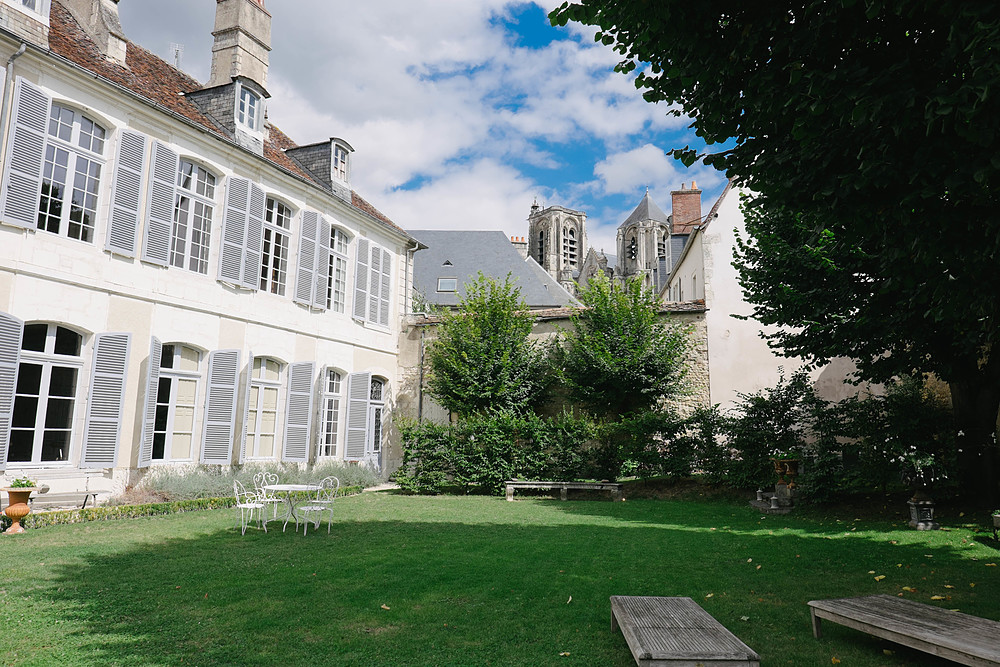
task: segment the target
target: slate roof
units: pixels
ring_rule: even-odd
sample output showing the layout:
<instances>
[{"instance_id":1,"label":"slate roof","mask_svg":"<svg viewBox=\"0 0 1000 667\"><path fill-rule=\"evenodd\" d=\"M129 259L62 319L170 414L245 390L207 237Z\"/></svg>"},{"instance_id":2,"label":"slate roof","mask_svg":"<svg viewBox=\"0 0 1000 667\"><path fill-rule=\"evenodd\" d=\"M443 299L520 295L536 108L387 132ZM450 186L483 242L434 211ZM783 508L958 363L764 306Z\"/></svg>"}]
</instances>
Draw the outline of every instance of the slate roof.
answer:
<instances>
[{"instance_id":1,"label":"slate roof","mask_svg":"<svg viewBox=\"0 0 1000 667\"><path fill-rule=\"evenodd\" d=\"M502 280L510 274L530 310L574 305L578 302L543 269L532 259L524 260L503 231L410 230L409 234L428 247L414 254L413 277L414 287L428 303L440 306L456 306L464 295L464 284L475 280L479 273ZM438 278L457 278L458 292L437 292Z\"/></svg>"},{"instance_id":2,"label":"slate roof","mask_svg":"<svg viewBox=\"0 0 1000 667\"><path fill-rule=\"evenodd\" d=\"M128 41L125 68L107 60L71 14L58 0L52 0L50 12L49 44L51 52L98 76L122 87L153 105L202 127L220 138L235 144L234 140L220 124L204 113L183 94L202 89L202 84L133 42ZM263 159L280 169L321 188L326 188L285 153L284 149L295 147L295 143L276 126L272 124L268 127L269 137L265 140ZM407 233L356 193L352 192L352 204L354 208L390 227L398 233Z\"/></svg>"},{"instance_id":3,"label":"slate roof","mask_svg":"<svg viewBox=\"0 0 1000 667\"><path fill-rule=\"evenodd\" d=\"M649 196L648 190L642 200L634 210L619 227L619 229L627 227L635 223L651 220L665 224L668 222L668 217Z\"/></svg>"}]
</instances>

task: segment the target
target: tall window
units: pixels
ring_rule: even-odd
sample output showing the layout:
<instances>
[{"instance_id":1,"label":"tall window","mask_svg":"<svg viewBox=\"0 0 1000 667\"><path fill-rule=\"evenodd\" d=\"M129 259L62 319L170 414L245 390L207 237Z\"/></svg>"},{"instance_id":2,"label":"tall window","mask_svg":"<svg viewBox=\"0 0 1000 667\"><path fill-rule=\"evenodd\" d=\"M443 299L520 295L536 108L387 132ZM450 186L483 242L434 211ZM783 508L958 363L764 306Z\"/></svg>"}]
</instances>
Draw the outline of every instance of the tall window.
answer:
<instances>
[{"instance_id":1,"label":"tall window","mask_svg":"<svg viewBox=\"0 0 1000 667\"><path fill-rule=\"evenodd\" d=\"M263 242L261 258L260 290L284 296L287 274L289 235L292 213L290 208L271 198L267 198L263 235Z\"/></svg>"},{"instance_id":2,"label":"tall window","mask_svg":"<svg viewBox=\"0 0 1000 667\"><path fill-rule=\"evenodd\" d=\"M346 286L348 239L345 233L335 227L331 232L331 249L328 280L327 306L329 310L341 313L345 312Z\"/></svg>"},{"instance_id":3,"label":"tall window","mask_svg":"<svg viewBox=\"0 0 1000 667\"><path fill-rule=\"evenodd\" d=\"M332 170L334 178L338 179L346 183L348 181L349 169L349 153L345 148L339 145L335 145L333 152Z\"/></svg>"},{"instance_id":4,"label":"tall window","mask_svg":"<svg viewBox=\"0 0 1000 667\"><path fill-rule=\"evenodd\" d=\"M23 331L20 362L18 368L7 461L29 463L68 461L72 435L72 426L76 403L78 377L82 364L81 353L82 337L71 330L54 324L25 324Z\"/></svg>"},{"instance_id":5,"label":"tall window","mask_svg":"<svg viewBox=\"0 0 1000 667\"><path fill-rule=\"evenodd\" d=\"M202 167L181 158L177 182L178 188L175 206L171 244L170 265L187 269L198 273L207 274L211 226L213 216L216 179L214 175Z\"/></svg>"},{"instance_id":6,"label":"tall window","mask_svg":"<svg viewBox=\"0 0 1000 667\"><path fill-rule=\"evenodd\" d=\"M546 259L545 236L545 231L539 231L538 238L538 246L539 262L543 268L546 268L547 258Z\"/></svg>"},{"instance_id":7,"label":"tall window","mask_svg":"<svg viewBox=\"0 0 1000 667\"><path fill-rule=\"evenodd\" d=\"M372 378L371 383L369 411L370 409L369 422L371 426L370 437L366 450L366 456L376 457L380 455L383 430L383 421L385 408L384 401L384 391L385 385L383 380L376 378Z\"/></svg>"},{"instance_id":8,"label":"tall window","mask_svg":"<svg viewBox=\"0 0 1000 667\"><path fill-rule=\"evenodd\" d=\"M328 369L324 381L321 408L322 421L317 456L322 457L334 457L338 455L338 435L342 385L342 375L336 370Z\"/></svg>"},{"instance_id":9,"label":"tall window","mask_svg":"<svg viewBox=\"0 0 1000 667\"><path fill-rule=\"evenodd\" d=\"M577 243L575 230L572 227L563 229L563 258L565 263L570 266L576 266L577 262Z\"/></svg>"},{"instance_id":10,"label":"tall window","mask_svg":"<svg viewBox=\"0 0 1000 667\"><path fill-rule=\"evenodd\" d=\"M93 238L99 188L106 134L105 129L80 113L52 103L48 129L48 138L42 176L42 184L37 228L81 241L92 242Z\"/></svg>"},{"instance_id":11,"label":"tall window","mask_svg":"<svg viewBox=\"0 0 1000 667\"><path fill-rule=\"evenodd\" d=\"M197 391L200 374L200 352L184 345L168 344L162 347L159 381L157 393L153 436L152 461L188 461L193 459L194 422Z\"/></svg>"},{"instance_id":12,"label":"tall window","mask_svg":"<svg viewBox=\"0 0 1000 667\"><path fill-rule=\"evenodd\" d=\"M247 417L246 456L252 459L274 459L281 453L276 445L276 428L281 365L277 361L261 357L255 357L251 371L251 378Z\"/></svg>"},{"instance_id":13,"label":"tall window","mask_svg":"<svg viewBox=\"0 0 1000 667\"><path fill-rule=\"evenodd\" d=\"M240 86L240 93L237 112L237 121L252 130L257 130L260 111L260 100L259 96L247 87Z\"/></svg>"}]
</instances>

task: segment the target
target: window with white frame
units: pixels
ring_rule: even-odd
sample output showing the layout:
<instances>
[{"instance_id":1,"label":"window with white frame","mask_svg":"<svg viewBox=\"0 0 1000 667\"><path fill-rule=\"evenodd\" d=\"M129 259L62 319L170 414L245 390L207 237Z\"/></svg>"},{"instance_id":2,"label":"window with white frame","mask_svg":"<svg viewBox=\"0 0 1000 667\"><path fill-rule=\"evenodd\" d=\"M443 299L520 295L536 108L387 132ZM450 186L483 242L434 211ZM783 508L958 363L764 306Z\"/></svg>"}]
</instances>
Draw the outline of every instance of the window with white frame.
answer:
<instances>
[{"instance_id":1,"label":"window with white frame","mask_svg":"<svg viewBox=\"0 0 1000 667\"><path fill-rule=\"evenodd\" d=\"M437 292L457 292L457 278L439 278L437 285Z\"/></svg>"},{"instance_id":2,"label":"window with white frame","mask_svg":"<svg viewBox=\"0 0 1000 667\"><path fill-rule=\"evenodd\" d=\"M338 434L340 422L342 387L342 375L334 369L327 369L326 375L323 379L323 388L321 400L321 421L320 436L318 446L317 457L322 458L334 457L338 456Z\"/></svg>"},{"instance_id":3,"label":"window with white frame","mask_svg":"<svg viewBox=\"0 0 1000 667\"><path fill-rule=\"evenodd\" d=\"M349 241L347 235L341 230L333 228L331 234L327 297L327 308L332 311L340 313L345 312L348 250Z\"/></svg>"},{"instance_id":4,"label":"window with white frame","mask_svg":"<svg viewBox=\"0 0 1000 667\"><path fill-rule=\"evenodd\" d=\"M287 277L290 229L293 212L288 206L272 198L267 198L263 231L263 240L259 289L284 296Z\"/></svg>"},{"instance_id":5,"label":"window with white frame","mask_svg":"<svg viewBox=\"0 0 1000 667\"><path fill-rule=\"evenodd\" d=\"M38 215L38 229L86 242L93 242L101 174L104 162L106 130L91 119L72 109L53 103L51 107L48 125L48 138L43 166L41 192Z\"/></svg>"},{"instance_id":6,"label":"window with white frame","mask_svg":"<svg viewBox=\"0 0 1000 667\"><path fill-rule=\"evenodd\" d=\"M206 275L208 269L211 227L213 218L216 177L203 167L182 158L179 165L171 242L170 265L186 269Z\"/></svg>"},{"instance_id":7,"label":"window with white frame","mask_svg":"<svg viewBox=\"0 0 1000 667\"><path fill-rule=\"evenodd\" d=\"M369 410L370 410L369 421L370 426L369 439L366 449L366 457L380 455L383 432L383 424L385 409L384 393L385 385L384 380L373 377L371 382Z\"/></svg>"},{"instance_id":8,"label":"window with white frame","mask_svg":"<svg viewBox=\"0 0 1000 667\"><path fill-rule=\"evenodd\" d=\"M255 357L251 371L250 388L248 399L246 434L246 458L254 459L273 460L279 457L281 449L277 446L276 435L278 403L281 382L280 378L281 364L275 360L263 357Z\"/></svg>"},{"instance_id":9,"label":"window with white frame","mask_svg":"<svg viewBox=\"0 0 1000 667\"><path fill-rule=\"evenodd\" d=\"M201 354L198 350L179 344L164 344L162 350L155 411L151 460L155 462L190 461L194 459L194 426L197 394L200 375Z\"/></svg>"},{"instance_id":10,"label":"window with white frame","mask_svg":"<svg viewBox=\"0 0 1000 667\"><path fill-rule=\"evenodd\" d=\"M53 324L33 323L24 325L23 330L7 456L7 463L35 464L68 461L72 439L72 429L77 400L78 379L83 362L81 356L82 336L67 328Z\"/></svg>"},{"instance_id":11,"label":"window with white frame","mask_svg":"<svg viewBox=\"0 0 1000 667\"><path fill-rule=\"evenodd\" d=\"M261 114L261 101L260 96L250 89L241 85L239 88L239 95L237 113L237 121L242 125L253 131L257 131L259 127L259 118Z\"/></svg>"},{"instance_id":12,"label":"window with white frame","mask_svg":"<svg viewBox=\"0 0 1000 667\"><path fill-rule=\"evenodd\" d=\"M49 6L50 0L2 0L3 3L24 11L30 12L37 15L44 23L48 24Z\"/></svg>"},{"instance_id":13,"label":"window with white frame","mask_svg":"<svg viewBox=\"0 0 1000 667\"><path fill-rule=\"evenodd\" d=\"M349 153L347 149L339 144L335 144L333 149L332 170L333 177L345 183L348 183L349 171Z\"/></svg>"}]
</instances>

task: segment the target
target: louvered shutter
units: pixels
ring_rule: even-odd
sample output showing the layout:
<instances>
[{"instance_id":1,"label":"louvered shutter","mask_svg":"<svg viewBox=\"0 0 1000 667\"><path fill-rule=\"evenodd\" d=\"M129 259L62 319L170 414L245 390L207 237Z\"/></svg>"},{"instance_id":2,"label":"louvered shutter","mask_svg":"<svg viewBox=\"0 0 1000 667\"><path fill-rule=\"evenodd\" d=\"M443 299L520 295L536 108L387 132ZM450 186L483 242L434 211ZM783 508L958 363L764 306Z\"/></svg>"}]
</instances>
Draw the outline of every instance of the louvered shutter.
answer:
<instances>
[{"instance_id":1,"label":"louvered shutter","mask_svg":"<svg viewBox=\"0 0 1000 667\"><path fill-rule=\"evenodd\" d=\"M93 365L84 435L83 451L80 464L80 468L111 468L117 465L119 437L131 336L127 333L106 333L96 335L93 359Z\"/></svg>"},{"instance_id":2,"label":"louvered shutter","mask_svg":"<svg viewBox=\"0 0 1000 667\"><path fill-rule=\"evenodd\" d=\"M4 470L6 465L12 415L23 328L23 322L19 319L5 313L0 313L0 471Z\"/></svg>"},{"instance_id":3,"label":"louvered shutter","mask_svg":"<svg viewBox=\"0 0 1000 667\"><path fill-rule=\"evenodd\" d=\"M156 401L158 392L162 350L162 342L157 338L152 336L148 363L145 400L138 463L139 468L148 467L152 459L153 437L155 422Z\"/></svg>"},{"instance_id":4,"label":"louvered shutter","mask_svg":"<svg viewBox=\"0 0 1000 667\"><path fill-rule=\"evenodd\" d=\"M363 459L365 453L368 430L368 422L370 395L371 372L349 374L348 383L347 430L345 453L345 460L352 461L359 461Z\"/></svg>"},{"instance_id":5,"label":"louvered shutter","mask_svg":"<svg viewBox=\"0 0 1000 667\"><path fill-rule=\"evenodd\" d=\"M357 251L353 313L354 319L364 320L368 309L369 252L370 242L366 239L358 238Z\"/></svg>"},{"instance_id":6,"label":"louvered shutter","mask_svg":"<svg viewBox=\"0 0 1000 667\"><path fill-rule=\"evenodd\" d=\"M41 90L18 76L14 98L11 122L12 129L6 160L8 167L3 187L2 222L13 226L36 229L42 181L42 171L50 103L50 98Z\"/></svg>"},{"instance_id":7,"label":"louvered shutter","mask_svg":"<svg viewBox=\"0 0 1000 667\"><path fill-rule=\"evenodd\" d=\"M153 145L152 154L152 170L149 187L145 234L141 260L168 267L176 195L175 185L178 174L179 155L157 140Z\"/></svg>"},{"instance_id":8,"label":"louvered shutter","mask_svg":"<svg viewBox=\"0 0 1000 667\"><path fill-rule=\"evenodd\" d=\"M249 202L250 181L243 178L231 177L229 181L227 191L227 201L224 219L218 276L218 280L236 285L243 285L243 264Z\"/></svg>"},{"instance_id":9,"label":"louvered shutter","mask_svg":"<svg viewBox=\"0 0 1000 667\"><path fill-rule=\"evenodd\" d=\"M381 291L381 281L382 273L381 269L382 261L382 255L381 248L373 243L371 246L370 280L368 286L368 304L367 320L372 323L378 323L379 319L379 307Z\"/></svg>"},{"instance_id":10,"label":"louvered shutter","mask_svg":"<svg viewBox=\"0 0 1000 667\"><path fill-rule=\"evenodd\" d=\"M382 253L380 292L378 323L383 326L389 327L390 310L391 280L392 254L383 248Z\"/></svg>"},{"instance_id":11,"label":"louvered shutter","mask_svg":"<svg viewBox=\"0 0 1000 667\"><path fill-rule=\"evenodd\" d=\"M311 307L314 305L315 282L316 247L316 238L319 225L319 214L314 211L303 211L301 215L300 238L295 290L292 301Z\"/></svg>"},{"instance_id":12,"label":"louvered shutter","mask_svg":"<svg viewBox=\"0 0 1000 667\"><path fill-rule=\"evenodd\" d=\"M146 161L146 138L143 134L124 129L121 134L113 182L112 203L105 246L105 250L131 258L136 257L136 248L143 177Z\"/></svg>"},{"instance_id":13,"label":"louvered shutter","mask_svg":"<svg viewBox=\"0 0 1000 667\"><path fill-rule=\"evenodd\" d=\"M245 252L243 267L243 278L242 283L244 287L255 290L259 289L261 268L261 260L266 197L263 189L255 183L251 183L249 197Z\"/></svg>"},{"instance_id":14,"label":"louvered shutter","mask_svg":"<svg viewBox=\"0 0 1000 667\"><path fill-rule=\"evenodd\" d=\"M244 386L243 415L240 423L241 427L239 445L239 462L242 463L246 460L246 443L251 392L251 385L253 373L254 361L254 356L251 350L248 357L248 363L246 367L245 381Z\"/></svg>"},{"instance_id":15,"label":"louvered shutter","mask_svg":"<svg viewBox=\"0 0 1000 667\"><path fill-rule=\"evenodd\" d=\"M313 300L313 307L322 310L326 310L328 306L328 285L330 272L331 242L331 224L321 215L317 227L315 284Z\"/></svg>"},{"instance_id":16,"label":"louvered shutter","mask_svg":"<svg viewBox=\"0 0 1000 667\"><path fill-rule=\"evenodd\" d=\"M202 442L201 463L208 464L229 465L232 461L232 451L237 399L239 387L240 350L218 350L209 354L208 385L206 395L205 423Z\"/></svg>"},{"instance_id":17,"label":"louvered shutter","mask_svg":"<svg viewBox=\"0 0 1000 667\"><path fill-rule=\"evenodd\" d=\"M306 462L308 457L308 449L311 424L314 376L314 363L310 362L290 363L282 460L289 462Z\"/></svg>"}]
</instances>

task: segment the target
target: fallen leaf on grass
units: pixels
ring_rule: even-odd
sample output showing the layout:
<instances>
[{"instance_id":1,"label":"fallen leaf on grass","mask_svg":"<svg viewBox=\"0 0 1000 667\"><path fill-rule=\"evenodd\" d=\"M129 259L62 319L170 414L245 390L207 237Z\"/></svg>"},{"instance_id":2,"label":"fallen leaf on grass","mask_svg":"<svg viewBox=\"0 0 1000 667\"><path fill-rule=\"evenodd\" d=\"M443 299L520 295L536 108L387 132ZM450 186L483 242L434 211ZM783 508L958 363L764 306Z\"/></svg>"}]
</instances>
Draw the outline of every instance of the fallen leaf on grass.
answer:
<instances>
[{"instance_id":1,"label":"fallen leaf on grass","mask_svg":"<svg viewBox=\"0 0 1000 667\"><path fill-rule=\"evenodd\" d=\"M566 604L568 604L572 602L572 596L569 596L569 599L568 599Z\"/></svg>"},{"instance_id":2,"label":"fallen leaf on grass","mask_svg":"<svg viewBox=\"0 0 1000 667\"><path fill-rule=\"evenodd\" d=\"M570 656L570 652L562 652L558 654L563 657Z\"/></svg>"},{"instance_id":3,"label":"fallen leaf on grass","mask_svg":"<svg viewBox=\"0 0 1000 667\"><path fill-rule=\"evenodd\" d=\"M756 568L758 570L762 568L762 565L757 565Z\"/></svg>"},{"instance_id":4,"label":"fallen leaf on grass","mask_svg":"<svg viewBox=\"0 0 1000 667\"><path fill-rule=\"evenodd\" d=\"M902 586L902 590L908 592L917 592L917 589L908 586L904 586L903 588Z\"/></svg>"},{"instance_id":5,"label":"fallen leaf on grass","mask_svg":"<svg viewBox=\"0 0 1000 667\"><path fill-rule=\"evenodd\" d=\"M887 649L883 649L883 654L887 656L890 656L894 654L894 651Z\"/></svg>"},{"instance_id":6,"label":"fallen leaf on grass","mask_svg":"<svg viewBox=\"0 0 1000 667\"><path fill-rule=\"evenodd\" d=\"M714 597L714 593L710 593L705 596L706 599Z\"/></svg>"},{"instance_id":7,"label":"fallen leaf on grass","mask_svg":"<svg viewBox=\"0 0 1000 667\"><path fill-rule=\"evenodd\" d=\"M884 579L885 579L885 575L877 575L879 576L875 576L874 579L876 581L880 581Z\"/></svg>"},{"instance_id":8,"label":"fallen leaf on grass","mask_svg":"<svg viewBox=\"0 0 1000 667\"><path fill-rule=\"evenodd\" d=\"M386 610L390 610L390 607L385 604L381 604L381 609Z\"/></svg>"},{"instance_id":9,"label":"fallen leaf on grass","mask_svg":"<svg viewBox=\"0 0 1000 667\"><path fill-rule=\"evenodd\" d=\"M841 662L838 658L834 657L831 658L831 663L834 664L840 664Z\"/></svg>"},{"instance_id":10,"label":"fallen leaf on grass","mask_svg":"<svg viewBox=\"0 0 1000 667\"><path fill-rule=\"evenodd\" d=\"M952 585L945 585L944 587L948 589L951 589L956 588Z\"/></svg>"},{"instance_id":11,"label":"fallen leaf on grass","mask_svg":"<svg viewBox=\"0 0 1000 667\"><path fill-rule=\"evenodd\" d=\"M747 621L751 618L748 616L741 616L740 619L742 621Z\"/></svg>"},{"instance_id":12,"label":"fallen leaf on grass","mask_svg":"<svg viewBox=\"0 0 1000 667\"><path fill-rule=\"evenodd\" d=\"M868 574L874 575L875 573L875 571L874 570L870 570L869 572L868 570Z\"/></svg>"},{"instance_id":13,"label":"fallen leaf on grass","mask_svg":"<svg viewBox=\"0 0 1000 667\"><path fill-rule=\"evenodd\" d=\"M996 563L986 563L985 566L988 567L995 567L997 566Z\"/></svg>"},{"instance_id":14,"label":"fallen leaf on grass","mask_svg":"<svg viewBox=\"0 0 1000 667\"><path fill-rule=\"evenodd\" d=\"M930 600L943 600L946 598L943 596L939 595L938 595L931 596Z\"/></svg>"}]
</instances>

